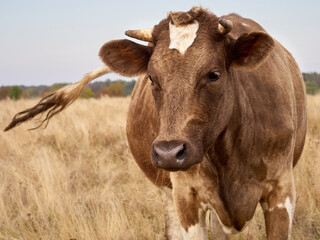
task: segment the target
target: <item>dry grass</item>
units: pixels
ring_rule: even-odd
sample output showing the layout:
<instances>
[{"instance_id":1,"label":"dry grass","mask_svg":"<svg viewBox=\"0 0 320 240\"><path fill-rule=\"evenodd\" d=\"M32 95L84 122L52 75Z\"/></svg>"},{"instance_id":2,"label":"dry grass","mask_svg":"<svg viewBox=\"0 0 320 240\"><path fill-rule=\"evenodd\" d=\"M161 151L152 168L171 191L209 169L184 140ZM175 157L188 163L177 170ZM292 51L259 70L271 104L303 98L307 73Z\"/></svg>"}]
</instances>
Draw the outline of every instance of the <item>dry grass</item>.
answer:
<instances>
[{"instance_id":1,"label":"dry grass","mask_svg":"<svg viewBox=\"0 0 320 240\"><path fill-rule=\"evenodd\" d=\"M135 163L128 149L125 132L126 114L129 102L129 98L101 98L103 99L78 100L64 112L53 118L45 130L26 131L34 126L34 122L20 126L7 133L0 132L0 239L75 239L79 240L114 239L163 239L164 223L163 207L156 188L143 175ZM307 142L303 156L295 171L295 175L298 199L294 223L293 240L320 239L320 189L319 185L320 163L320 96L309 97L309 129ZM24 100L16 101L6 100L0 102L0 127L4 128L15 113L34 104L36 100ZM259 206L255 218L245 231L231 239L265 239L263 217Z\"/></svg>"}]
</instances>

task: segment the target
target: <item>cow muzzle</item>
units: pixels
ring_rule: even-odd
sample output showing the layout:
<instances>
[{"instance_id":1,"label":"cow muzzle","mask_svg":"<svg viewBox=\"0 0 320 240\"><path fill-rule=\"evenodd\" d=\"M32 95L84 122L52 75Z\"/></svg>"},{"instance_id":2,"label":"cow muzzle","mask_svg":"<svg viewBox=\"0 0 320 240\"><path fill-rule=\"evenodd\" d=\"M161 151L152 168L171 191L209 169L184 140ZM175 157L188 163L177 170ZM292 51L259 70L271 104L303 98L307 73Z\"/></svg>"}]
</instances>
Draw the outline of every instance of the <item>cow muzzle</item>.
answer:
<instances>
[{"instance_id":1,"label":"cow muzzle","mask_svg":"<svg viewBox=\"0 0 320 240\"><path fill-rule=\"evenodd\" d=\"M201 161L194 158L194 152L190 144L186 141L181 140L163 141L156 141L152 145L151 153L151 157L153 165L158 168L164 169L170 171L186 170L193 165Z\"/></svg>"}]
</instances>

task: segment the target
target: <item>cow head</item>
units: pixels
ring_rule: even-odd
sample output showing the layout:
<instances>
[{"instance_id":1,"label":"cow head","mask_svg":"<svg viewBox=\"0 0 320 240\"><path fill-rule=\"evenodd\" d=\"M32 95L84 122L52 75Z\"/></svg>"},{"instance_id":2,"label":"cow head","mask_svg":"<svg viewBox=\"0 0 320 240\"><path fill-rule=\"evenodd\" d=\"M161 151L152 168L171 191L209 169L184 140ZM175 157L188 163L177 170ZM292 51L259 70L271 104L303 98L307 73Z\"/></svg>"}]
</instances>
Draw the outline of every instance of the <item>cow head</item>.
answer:
<instances>
[{"instance_id":1,"label":"cow head","mask_svg":"<svg viewBox=\"0 0 320 240\"><path fill-rule=\"evenodd\" d=\"M186 169L202 161L204 155L213 144L217 138L224 130L232 113L234 104L234 90L236 80L233 76L234 69L248 71L255 68L262 63L273 47L274 43L272 38L264 32L252 32L236 38L229 33L232 27L231 21L224 19L218 19L215 15L200 8L194 8L187 12L170 13L167 18L163 20L151 30L137 31L127 31L128 35L150 42L147 47L128 40L117 40L106 43L100 50L100 57L111 70L120 74L127 76L146 75L145 81L150 81L150 85L158 115L159 126L158 137L154 140L151 150L151 158L154 166L172 171Z\"/></svg>"}]
</instances>

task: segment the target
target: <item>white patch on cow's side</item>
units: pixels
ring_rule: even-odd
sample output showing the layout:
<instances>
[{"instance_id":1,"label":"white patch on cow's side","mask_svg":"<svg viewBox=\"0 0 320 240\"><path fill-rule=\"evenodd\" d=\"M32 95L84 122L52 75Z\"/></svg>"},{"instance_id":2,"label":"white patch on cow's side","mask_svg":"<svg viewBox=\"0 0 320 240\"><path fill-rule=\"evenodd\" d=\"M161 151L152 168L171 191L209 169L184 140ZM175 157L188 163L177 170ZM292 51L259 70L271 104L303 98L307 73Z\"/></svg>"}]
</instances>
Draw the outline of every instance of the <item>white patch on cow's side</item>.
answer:
<instances>
[{"instance_id":1,"label":"white patch on cow's side","mask_svg":"<svg viewBox=\"0 0 320 240\"><path fill-rule=\"evenodd\" d=\"M193 23L186 25L180 26L176 26L170 22L169 24L170 36L170 42L169 49L174 49L178 50L181 54L184 54L188 48L192 45L194 41L197 36L197 32L199 27L199 23L195 20Z\"/></svg>"},{"instance_id":2,"label":"white patch on cow's side","mask_svg":"<svg viewBox=\"0 0 320 240\"><path fill-rule=\"evenodd\" d=\"M280 203L276 205L278 206L269 209L269 211L272 211L276 209L274 208L282 209L286 209L287 213L288 213L289 221L289 238L290 240L290 235L292 227L293 215L294 207L292 203L291 202L289 197L287 197L284 203Z\"/></svg>"},{"instance_id":3,"label":"white patch on cow's side","mask_svg":"<svg viewBox=\"0 0 320 240\"><path fill-rule=\"evenodd\" d=\"M291 210L289 211L292 212L292 205L290 201L290 199L291 198L287 197L284 203L280 203L276 205L276 206L269 209L269 211L271 211L275 210L275 208L283 209L284 207L287 211ZM289 212L288 213L289 215ZM290 218L290 215L289 216Z\"/></svg>"},{"instance_id":4,"label":"white patch on cow's side","mask_svg":"<svg viewBox=\"0 0 320 240\"><path fill-rule=\"evenodd\" d=\"M289 234L291 233L292 225L293 217L293 213L294 209L293 206L290 201L289 197L287 197L285 203L285 207L287 211L289 218Z\"/></svg>"}]
</instances>

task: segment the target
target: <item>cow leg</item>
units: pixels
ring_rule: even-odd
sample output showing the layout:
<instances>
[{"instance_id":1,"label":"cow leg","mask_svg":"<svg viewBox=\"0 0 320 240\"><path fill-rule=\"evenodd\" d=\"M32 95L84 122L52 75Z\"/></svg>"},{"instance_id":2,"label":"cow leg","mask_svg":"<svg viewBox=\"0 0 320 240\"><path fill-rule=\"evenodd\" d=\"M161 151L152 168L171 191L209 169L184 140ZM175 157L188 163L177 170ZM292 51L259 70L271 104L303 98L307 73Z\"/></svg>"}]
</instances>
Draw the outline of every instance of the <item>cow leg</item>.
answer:
<instances>
[{"instance_id":1,"label":"cow leg","mask_svg":"<svg viewBox=\"0 0 320 240\"><path fill-rule=\"evenodd\" d=\"M188 188L178 189L179 188L173 190L173 199L174 205L180 221L180 228L184 240L208 240L206 228L206 215L207 207L202 205L198 200L196 191L192 188Z\"/></svg>"},{"instance_id":2,"label":"cow leg","mask_svg":"<svg viewBox=\"0 0 320 240\"><path fill-rule=\"evenodd\" d=\"M181 226L180 221L175 208L172 198L172 194L171 190L165 189L162 191L162 199L164 204L165 214L165 239L168 240L183 240L183 238L181 230Z\"/></svg>"},{"instance_id":3,"label":"cow leg","mask_svg":"<svg viewBox=\"0 0 320 240\"><path fill-rule=\"evenodd\" d=\"M294 185L292 172L285 174L289 177L287 177L276 185L269 194L266 199L260 202L264 212L265 221L266 225L267 239L270 240L286 240L290 239L293 217L295 205L295 189Z\"/></svg>"},{"instance_id":4,"label":"cow leg","mask_svg":"<svg viewBox=\"0 0 320 240\"><path fill-rule=\"evenodd\" d=\"M199 222L194 225L190 226L186 228L182 226L181 225L181 230L183 235L183 239L186 240L208 240L208 238L206 228L206 210L199 210L198 214L199 220Z\"/></svg>"},{"instance_id":5,"label":"cow leg","mask_svg":"<svg viewBox=\"0 0 320 240\"><path fill-rule=\"evenodd\" d=\"M198 222L192 225L187 227L183 226L182 222L185 222L186 219L181 219L181 214L176 214L180 209L176 210L177 204L174 204L173 199L171 195L168 191L162 191L162 198L165 205L165 213L166 222L165 227L166 233L165 231L165 236L167 240L208 240L207 236L206 227L206 208L197 209L197 212L189 212L192 216L197 218ZM183 206L186 207L188 206ZM187 216L182 216L185 217Z\"/></svg>"},{"instance_id":6,"label":"cow leg","mask_svg":"<svg viewBox=\"0 0 320 240\"><path fill-rule=\"evenodd\" d=\"M213 238L215 240L226 240L228 239L228 235L225 233L221 224L216 213L212 211L211 210L209 217L210 230Z\"/></svg>"}]
</instances>

